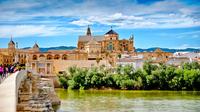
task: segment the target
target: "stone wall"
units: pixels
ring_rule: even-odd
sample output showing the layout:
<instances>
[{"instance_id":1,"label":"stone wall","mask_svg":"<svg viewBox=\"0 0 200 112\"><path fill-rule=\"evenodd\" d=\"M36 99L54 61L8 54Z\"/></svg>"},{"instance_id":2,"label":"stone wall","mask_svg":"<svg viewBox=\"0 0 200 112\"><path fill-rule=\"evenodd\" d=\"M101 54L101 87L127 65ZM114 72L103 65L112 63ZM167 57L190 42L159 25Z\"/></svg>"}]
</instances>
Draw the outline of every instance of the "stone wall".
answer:
<instances>
[{"instance_id":1,"label":"stone wall","mask_svg":"<svg viewBox=\"0 0 200 112\"><path fill-rule=\"evenodd\" d=\"M57 73L60 71L64 71L68 69L67 68L74 66L80 67L83 68L81 67L85 68L89 68L95 66L100 66L102 65L109 66L108 62L106 60L102 60L98 63L100 64L97 64L96 60L67 60L63 61L62 59L62 61L58 60L54 60L53 65L54 63L53 67L54 65L54 72Z\"/></svg>"},{"instance_id":2,"label":"stone wall","mask_svg":"<svg viewBox=\"0 0 200 112\"><path fill-rule=\"evenodd\" d=\"M53 108L51 107L54 105L59 105L60 103L60 101L56 95L55 91L54 90L54 86L52 80L43 78L40 78L37 74L33 74L30 72L28 72L27 77L26 76L25 80L21 81L21 83L18 90L17 110L17 112L25 112L23 111L30 112L54 112Z\"/></svg>"}]
</instances>

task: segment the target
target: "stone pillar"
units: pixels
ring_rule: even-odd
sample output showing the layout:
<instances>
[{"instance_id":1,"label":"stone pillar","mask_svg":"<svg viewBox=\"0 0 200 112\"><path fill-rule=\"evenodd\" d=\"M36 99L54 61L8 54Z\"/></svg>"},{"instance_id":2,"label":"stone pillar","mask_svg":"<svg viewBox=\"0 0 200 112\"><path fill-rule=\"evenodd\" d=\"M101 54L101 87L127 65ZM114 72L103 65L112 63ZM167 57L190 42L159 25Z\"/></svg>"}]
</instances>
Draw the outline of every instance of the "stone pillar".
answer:
<instances>
[{"instance_id":1,"label":"stone pillar","mask_svg":"<svg viewBox=\"0 0 200 112\"><path fill-rule=\"evenodd\" d=\"M15 59L15 63L19 62L18 52L17 54L16 52Z\"/></svg>"}]
</instances>

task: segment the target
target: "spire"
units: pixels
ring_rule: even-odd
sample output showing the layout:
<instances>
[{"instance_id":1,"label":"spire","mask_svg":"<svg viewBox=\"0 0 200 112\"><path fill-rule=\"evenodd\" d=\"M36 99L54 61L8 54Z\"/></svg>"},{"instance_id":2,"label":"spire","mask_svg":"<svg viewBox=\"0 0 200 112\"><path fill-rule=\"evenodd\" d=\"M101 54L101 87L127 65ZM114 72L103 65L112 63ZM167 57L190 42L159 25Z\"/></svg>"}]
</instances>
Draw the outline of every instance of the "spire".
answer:
<instances>
[{"instance_id":1,"label":"spire","mask_svg":"<svg viewBox=\"0 0 200 112\"><path fill-rule=\"evenodd\" d=\"M13 40L12 39L12 34L11 37L9 44L15 44Z\"/></svg>"},{"instance_id":2,"label":"spire","mask_svg":"<svg viewBox=\"0 0 200 112\"><path fill-rule=\"evenodd\" d=\"M134 35L133 34L131 35L129 40L133 41L134 39Z\"/></svg>"},{"instance_id":3,"label":"spire","mask_svg":"<svg viewBox=\"0 0 200 112\"><path fill-rule=\"evenodd\" d=\"M86 35L89 36L91 36L91 31L89 25L88 26Z\"/></svg>"},{"instance_id":4,"label":"spire","mask_svg":"<svg viewBox=\"0 0 200 112\"><path fill-rule=\"evenodd\" d=\"M34 48L39 48L39 47L36 41L35 42L35 43L33 47Z\"/></svg>"}]
</instances>

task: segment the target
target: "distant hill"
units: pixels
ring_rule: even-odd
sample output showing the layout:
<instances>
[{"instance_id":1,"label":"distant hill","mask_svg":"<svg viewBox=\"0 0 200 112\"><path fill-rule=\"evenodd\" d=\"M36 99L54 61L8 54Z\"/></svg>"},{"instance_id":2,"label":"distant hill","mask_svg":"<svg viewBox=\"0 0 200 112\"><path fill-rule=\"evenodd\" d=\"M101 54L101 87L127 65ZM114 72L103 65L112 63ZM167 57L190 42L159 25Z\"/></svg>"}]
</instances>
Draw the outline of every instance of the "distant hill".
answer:
<instances>
[{"instance_id":1,"label":"distant hill","mask_svg":"<svg viewBox=\"0 0 200 112\"><path fill-rule=\"evenodd\" d=\"M175 49L163 48L159 48L162 50L166 52L173 52L171 53L178 52L200 52L200 48L193 48L179 49ZM59 47L54 47L44 48L40 48L40 51L45 52L47 52L49 50L72 50L77 48L73 46L57 46ZM156 47L152 47L154 48L149 48L145 49L139 48L136 49L137 52L151 52L156 51L154 50L158 48ZM24 47L26 48L22 48L24 49L28 49L31 47Z\"/></svg>"},{"instance_id":2,"label":"distant hill","mask_svg":"<svg viewBox=\"0 0 200 112\"><path fill-rule=\"evenodd\" d=\"M40 51L45 52L47 52L49 50L72 50L77 48L73 46L60 46L58 47L54 47L44 48L40 48Z\"/></svg>"},{"instance_id":3,"label":"distant hill","mask_svg":"<svg viewBox=\"0 0 200 112\"><path fill-rule=\"evenodd\" d=\"M77 48L73 46L59 46L57 47L52 47L44 48L40 48L40 51L43 52L47 52L49 50L72 50ZM24 47L26 48L22 48L25 49L30 49L30 47Z\"/></svg>"},{"instance_id":4,"label":"distant hill","mask_svg":"<svg viewBox=\"0 0 200 112\"><path fill-rule=\"evenodd\" d=\"M163 48L159 48L162 50L166 52L172 52L170 53L179 52L200 52L200 48L193 48L179 49L175 49ZM156 51L154 50L158 48L156 47L152 47L154 48L149 48L145 49L137 48L136 51L139 52L151 52Z\"/></svg>"}]
</instances>

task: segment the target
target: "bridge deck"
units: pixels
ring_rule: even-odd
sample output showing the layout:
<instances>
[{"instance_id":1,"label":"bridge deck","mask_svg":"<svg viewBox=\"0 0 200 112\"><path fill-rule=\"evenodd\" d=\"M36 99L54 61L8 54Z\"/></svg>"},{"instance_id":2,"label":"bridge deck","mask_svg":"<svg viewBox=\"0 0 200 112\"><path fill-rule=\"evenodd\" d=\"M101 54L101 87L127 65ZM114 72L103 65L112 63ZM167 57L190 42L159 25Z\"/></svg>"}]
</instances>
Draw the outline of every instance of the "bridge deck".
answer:
<instances>
[{"instance_id":1,"label":"bridge deck","mask_svg":"<svg viewBox=\"0 0 200 112\"><path fill-rule=\"evenodd\" d=\"M0 111L3 112L15 112L16 110L16 77L18 73L17 71L16 73L14 73L12 74L3 81L1 85L0 83Z\"/></svg>"}]
</instances>

